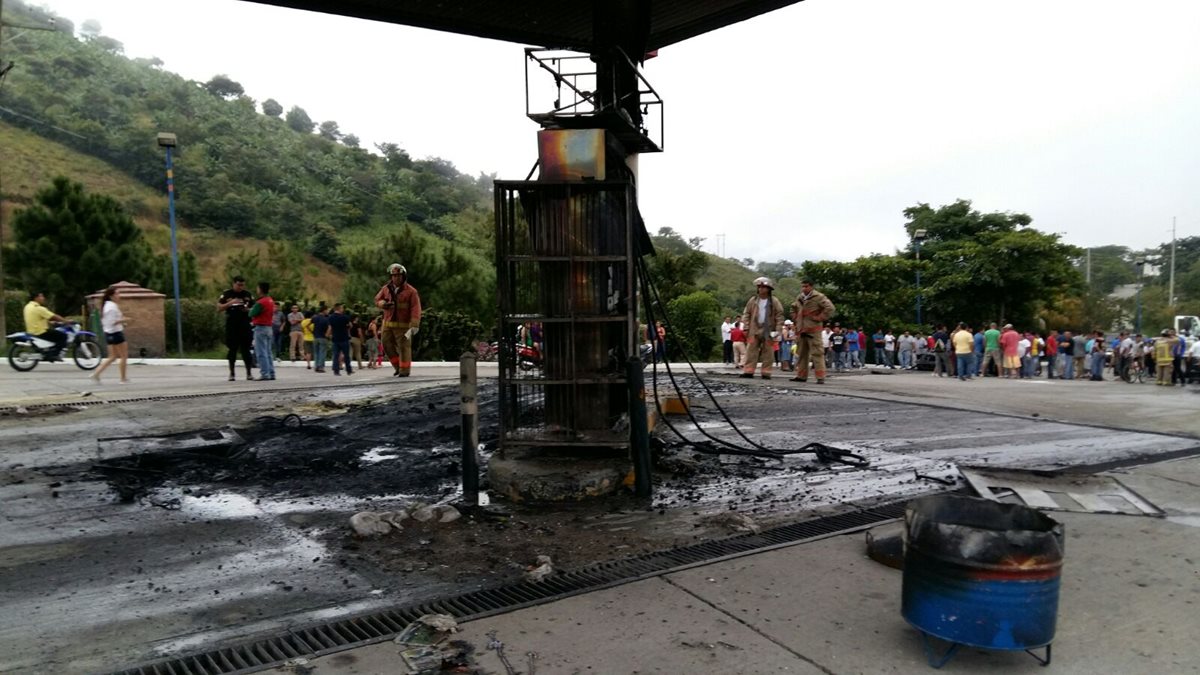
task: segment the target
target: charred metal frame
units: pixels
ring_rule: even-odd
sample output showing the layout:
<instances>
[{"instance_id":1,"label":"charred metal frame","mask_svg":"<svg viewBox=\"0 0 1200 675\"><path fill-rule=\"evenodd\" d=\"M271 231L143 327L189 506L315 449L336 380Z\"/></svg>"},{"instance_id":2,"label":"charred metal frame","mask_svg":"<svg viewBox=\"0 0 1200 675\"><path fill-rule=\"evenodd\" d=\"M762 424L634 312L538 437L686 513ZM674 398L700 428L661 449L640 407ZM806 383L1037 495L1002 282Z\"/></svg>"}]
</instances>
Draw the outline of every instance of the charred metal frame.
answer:
<instances>
[{"instance_id":1,"label":"charred metal frame","mask_svg":"<svg viewBox=\"0 0 1200 675\"><path fill-rule=\"evenodd\" d=\"M495 190L497 290L501 337L499 360L501 449L522 447L629 448L626 362L629 355L637 353L634 251L635 189L626 181L496 181ZM519 327L540 325L540 358L522 354L517 339Z\"/></svg>"},{"instance_id":2,"label":"charred metal frame","mask_svg":"<svg viewBox=\"0 0 1200 675\"><path fill-rule=\"evenodd\" d=\"M630 153L660 152L664 150L664 103L661 97L626 53L619 48L612 48L608 58L602 61L621 73L622 77L603 77L595 56L559 49L526 48L525 86L526 90L526 116L546 128L604 128L614 133ZM534 85L537 75L547 75L552 79L556 97L547 109L534 109ZM618 82L633 85L625 88L618 87ZM655 124L647 125L647 120L655 120Z\"/></svg>"}]
</instances>

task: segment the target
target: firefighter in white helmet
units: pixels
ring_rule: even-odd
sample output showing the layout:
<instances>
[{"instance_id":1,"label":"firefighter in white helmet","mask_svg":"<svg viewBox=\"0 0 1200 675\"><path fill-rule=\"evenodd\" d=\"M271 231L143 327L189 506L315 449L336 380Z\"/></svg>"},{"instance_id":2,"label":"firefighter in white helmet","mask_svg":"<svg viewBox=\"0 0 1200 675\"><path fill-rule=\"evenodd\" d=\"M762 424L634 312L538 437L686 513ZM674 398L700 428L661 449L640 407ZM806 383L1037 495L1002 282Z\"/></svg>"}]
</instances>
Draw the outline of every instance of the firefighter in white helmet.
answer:
<instances>
[{"instance_id":1,"label":"firefighter in white helmet","mask_svg":"<svg viewBox=\"0 0 1200 675\"><path fill-rule=\"evenodd\" d=\"M407 283L407 269L399 263L393 263L386 268L390 279L380 290L375 297L375 305L383 311L383 321L382 342L388 358L395 370L394 376L407 378L410 374L412 363L412 338L418 333L421 315L421 306L419 294L415 288Z\"/></svg>"},{"instance_id":2,"label":"firefighter in white helmet","mask_svg":"<svg viewBox=\"0 0 1200 675\"><path fill-rule=\"evenodd\" d=\"M781 303L773 294L774 286L768 277L758 277L754 282L757 289L756 295L749 299L743 312L742 319L745 329L747 350L744 365L743 378L752 378L757 364L761 362L761 378L770 380L775 358L775 349L785 318L784 309Z\"/></svg>"}]
</instances>

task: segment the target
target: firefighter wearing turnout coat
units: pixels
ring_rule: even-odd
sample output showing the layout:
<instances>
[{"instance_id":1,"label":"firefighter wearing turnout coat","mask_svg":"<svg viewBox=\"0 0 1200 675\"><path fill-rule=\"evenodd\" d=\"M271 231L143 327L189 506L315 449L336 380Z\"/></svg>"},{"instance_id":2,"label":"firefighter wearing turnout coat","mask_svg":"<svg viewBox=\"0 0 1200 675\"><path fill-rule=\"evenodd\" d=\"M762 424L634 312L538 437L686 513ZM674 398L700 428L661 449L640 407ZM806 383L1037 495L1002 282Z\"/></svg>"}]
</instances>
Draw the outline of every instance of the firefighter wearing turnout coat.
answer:
<instances>
[{"instance_id":1,"label":"firefighter wearing turnout coat","mask_svg":"<svg viewBox=\"0 0 1200 675\"><path fill-rule=\"evenodd\" d=\"M810 281L804 280L801 285L802 292L792 305L791 309L797 335L797 359L795 364L796 374L792 381L806 382L810 360L814 365L818 384L824 384L825 370L824 350L822 340L823 323L835 313L835 307L824 294L814 290Z\"/></svg>"},{"instance_id":2,"label":"firefighter wearing turnout coat","mask_svg":"<svg viewBox=\"0 0 1200 675\"><path fill-rule=\"evenodd\" d=\"M773 296L774 286L768 277L758 277L754 282L757 288L757 294L749 299L742 315L741 320L745 327L746 345L743 378L753 378L757 363L761 363L761 378L770 379L775 357L775 350L785 317L782 303Z\"/></svg>"},{"instance_id":3,"label":"firefighter wearing turnout coat","mask_svg":"<svg viewBox=\"0 0 1200 675\"><path fill-rule=\"evenodd\" d=\"M411 371L412 361L412 338L418 333L421 315L420 297L416 289L407 283L407 269L397 262L388 266L389 282L382 287L375 297L375 305L383 310L382 341L387 357L395 369L394 377L408 377Z\"/></svg>"}]
</instances>

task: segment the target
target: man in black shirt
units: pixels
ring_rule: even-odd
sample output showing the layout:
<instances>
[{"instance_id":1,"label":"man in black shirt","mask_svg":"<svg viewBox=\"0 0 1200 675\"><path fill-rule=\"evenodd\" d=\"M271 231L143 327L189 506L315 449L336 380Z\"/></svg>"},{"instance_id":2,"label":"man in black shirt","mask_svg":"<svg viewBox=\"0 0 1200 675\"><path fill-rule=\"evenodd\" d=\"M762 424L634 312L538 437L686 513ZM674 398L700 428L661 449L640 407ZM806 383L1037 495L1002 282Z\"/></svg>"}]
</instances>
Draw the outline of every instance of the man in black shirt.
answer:
<instances>
[{"instance_id":1,"label":"man in black shirt","mask_svg":"<svg viewBox=\"0 0 1200 675\"><path fill-rule=\"evenodd\" d=\"M227 358L229 365L229 381L235 381L235 370L238 351L242 354L246 369L246 380L252 380L251 351L251 334L249 310L253 302L253 295L246 288L245 280L240 276L234 278L232 287L223 292L218 301L217 310L226 314L225 342L227 349Z\"/></svg>"},{"instance_id":2,"label":"man in black shirt","mask_svg":"<svg viewBox=\"0 0 1200 675\"><path fill-rule=\"evenodd\" d=\"M832 353L832 364L835 371L840 372L843 370L844 366L843 356L846 348L846 335L840 325L835 325L830 336L830 342Z\"/></svg>"},{"instance_id":3,"label":"man in black shirt","mask_svg":"<svg viewBox=\"0 0 1200 675\"><path fill-rule=\"evenodd\" d=\"M328 318L328 334L332 343L333 365L334 375L340 375L339 366L343 358L345 359L345 367L347 375L352 375L350 348L350 334L349 327L351 323L351 317L345 313L343 304L339 303L334 305L333 312Z\"/></svg>"}]
</instances>

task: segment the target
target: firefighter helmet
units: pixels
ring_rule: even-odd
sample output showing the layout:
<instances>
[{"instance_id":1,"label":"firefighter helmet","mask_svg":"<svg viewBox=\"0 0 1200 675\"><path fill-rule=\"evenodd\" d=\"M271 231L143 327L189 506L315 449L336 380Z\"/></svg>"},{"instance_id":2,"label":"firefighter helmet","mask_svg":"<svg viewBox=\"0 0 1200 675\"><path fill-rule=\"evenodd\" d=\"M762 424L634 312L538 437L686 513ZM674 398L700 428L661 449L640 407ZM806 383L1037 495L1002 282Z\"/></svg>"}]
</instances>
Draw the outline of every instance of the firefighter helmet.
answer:
<instances>
[{"instance_id":1,"label":"firefighter helmet","mask_svg":"<svg viewBox=\"0 0 1200 675\"><path fill-rule=\"evenodd\" d=\"M762 276L764 277L759 277L754 280L755 287L764 286L774 290L774 285L768 277Z\"/></svg>"},{"instance_id":2,"label":"firefighter helmet","mask_svg":"<svg viewBox=\"0 0 1200 675\"><path fill-rule=\"evenodd\" d=\"M392 274L397 272L406 276L407 276L407 270L402 264L398 263L393 263L388 266L387 270L389 276Z\"/></svg>"}]
</instances>

